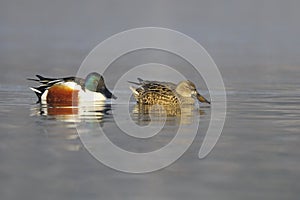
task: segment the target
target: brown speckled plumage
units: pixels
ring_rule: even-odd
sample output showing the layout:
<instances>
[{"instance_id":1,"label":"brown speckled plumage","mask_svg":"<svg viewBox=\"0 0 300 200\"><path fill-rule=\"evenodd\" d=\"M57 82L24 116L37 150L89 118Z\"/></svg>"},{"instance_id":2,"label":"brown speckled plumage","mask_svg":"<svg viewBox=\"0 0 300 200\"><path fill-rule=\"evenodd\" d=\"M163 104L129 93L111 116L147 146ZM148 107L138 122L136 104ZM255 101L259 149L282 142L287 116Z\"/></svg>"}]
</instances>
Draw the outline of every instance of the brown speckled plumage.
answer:
<instances>
[{"instance_id":1,"label":"brown speckled plumage","mask_svg":"<svg viewBox=\"0 0 300 200\"><path fill-rule=\"evenodd\" d=\"M136 100L138 104L151 105L159 104L160 105L166 105L177 106L183 104L192 104L195 102L194 98L196 98L200 101L210 103L196 91L195 84L190 81L182 81L177 85L173 83L167 82L149 81L145 81L139 78L139 83L129 82L140 86L138 88L130 87Z\"/></svg>"},{"instance_id":2,"label":"brown speckled plumage","mask_svg":"<svg viewBox=\"0 0 300 200\"><path fill-rule=\"evenodd\" d=\"M164 85L157 82L150 82L136 89L135 97L138 103L149 105L160 104L160 105L171 104L178 104L180 100L176 97L176 93L170 88Z\"/></svg>"}]
</instances>

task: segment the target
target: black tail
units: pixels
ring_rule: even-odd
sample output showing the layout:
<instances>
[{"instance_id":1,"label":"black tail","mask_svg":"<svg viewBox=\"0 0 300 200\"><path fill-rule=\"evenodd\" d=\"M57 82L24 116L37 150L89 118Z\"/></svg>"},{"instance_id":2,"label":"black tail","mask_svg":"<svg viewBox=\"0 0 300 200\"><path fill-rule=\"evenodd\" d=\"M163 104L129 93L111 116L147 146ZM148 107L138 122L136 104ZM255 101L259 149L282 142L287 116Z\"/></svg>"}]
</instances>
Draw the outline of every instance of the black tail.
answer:
<instances>
[{"instance_id":1,"label":"black tail","mask_svg":"<svg viewBox=\"0 0 300 200\"><path fill-rule=\"evenodd\" d=\"M38 102L36 103L40 103L41 102L41 98L44 92L51 86L56 83L62 81L59 79L52 78L48 78L38 75L35 76L39 79L31 78L27 78L27 80L34 81L41 83L41 85L36 87L30 87L31 90L34 91L38 98Z\"/></svg>"},{"instance_id":2,"label":"black tail","mask_svg":"<svg viewBox=\"0 0 300 200\"><path fill-rule=\"evenodd\" d=\"M43 85L42 85L38 87L30 87L31 90L34 91L38 98L37 104L38 103L42 102L41 101L41 98L43 94L48 87L49 86Z\"/></svg>"}]
</instances>

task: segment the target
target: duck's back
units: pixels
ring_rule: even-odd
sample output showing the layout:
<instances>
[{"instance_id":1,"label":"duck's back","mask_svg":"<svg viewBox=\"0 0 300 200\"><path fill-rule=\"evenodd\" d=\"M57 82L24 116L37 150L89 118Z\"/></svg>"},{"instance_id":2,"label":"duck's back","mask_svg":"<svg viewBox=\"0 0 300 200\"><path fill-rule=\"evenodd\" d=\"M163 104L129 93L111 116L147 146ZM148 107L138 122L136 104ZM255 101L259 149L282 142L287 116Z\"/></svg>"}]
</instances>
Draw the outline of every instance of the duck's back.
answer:
<instances>
[{"instance_id":1,"label":"duck's back","mask_svg":"<svg viewBox=\"0 0 300 200\"><path fill-rule=\"evenodd\" d=\"M164 82L160 82L152 81L154 82L149 81L145 81L139 88L135 89L135 91L134 95L136 99L139 104L154 105L154 104L165 105L178 105L179 101L179 100L174 89L176 85L171 83Z\"/></svg>"}]
</instances>

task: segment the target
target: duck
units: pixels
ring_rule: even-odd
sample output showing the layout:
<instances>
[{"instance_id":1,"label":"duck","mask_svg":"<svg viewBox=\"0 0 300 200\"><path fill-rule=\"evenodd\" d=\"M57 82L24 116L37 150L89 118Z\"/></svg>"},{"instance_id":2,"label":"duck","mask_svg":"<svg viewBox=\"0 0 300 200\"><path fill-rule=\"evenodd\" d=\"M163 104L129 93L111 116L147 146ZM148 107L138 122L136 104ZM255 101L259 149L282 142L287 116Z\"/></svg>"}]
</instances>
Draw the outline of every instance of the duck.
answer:
<instances>
[{"instance_id":1,"label":"duck","mask_svg":"<svg viewBox=\"0 0 300 200\"><path fill-rule=\"evenodd\" d=\"M140 87L129 86L137 103L144 105L156 105L154 104L163 105L173 106L175 107L183 105L190 105L195 103L195 99L202 103L210 104L210 102L198 92L194 83L188 80L184 80L176 84L169 82L151 81L145 80L138 78L138 82L127 81L130 83Z\"/></svg>"},{"instance_id":2,"label":"duck","mask_svg":"<svg viewBox=\"0 0 300 200\"><path fill-rule=\"evenodd\" d=\"M41 85L34 87L30 87L31 90L34 91L38 99L37 103L46 104L69 103L74 103L90 101L104 101L108 99L117 99L107 88L105 84L104 79L102 75L96 72L92 72L87 75L84 79L78 77L72 76L61 78L50 78L39 75L36 75L36 78L28 78L27 80L39 82Z\"/></svg>"}]
</instances>

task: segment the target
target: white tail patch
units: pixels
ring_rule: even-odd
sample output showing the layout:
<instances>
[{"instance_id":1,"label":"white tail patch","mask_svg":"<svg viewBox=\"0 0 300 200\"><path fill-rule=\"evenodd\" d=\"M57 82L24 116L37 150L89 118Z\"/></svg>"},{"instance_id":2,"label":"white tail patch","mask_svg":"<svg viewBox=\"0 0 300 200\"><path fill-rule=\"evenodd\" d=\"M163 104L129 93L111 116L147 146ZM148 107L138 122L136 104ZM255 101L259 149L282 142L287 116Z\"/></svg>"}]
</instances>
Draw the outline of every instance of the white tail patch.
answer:
<instances>
[{"instance_id":1,"label":"white tail patch","mask_svg":"<svg viewBox=\"0 0 300 200\"><path fill-rule=\"evenodd\" d=\"M42 92L32 87L29 88L33 91L41 94Z\"/></svg>"},{"instance_id":2,"label":"white tail patch","mask_svg":"<svg viewBox=\"0 0 300 200\"><path fill-rule=\"evenodd\" d=\"M41 97L41 101L44 103L48 102L47 101L48 90L44 90L46 91L43 93Z\"/></svg>"}]
</instances>

